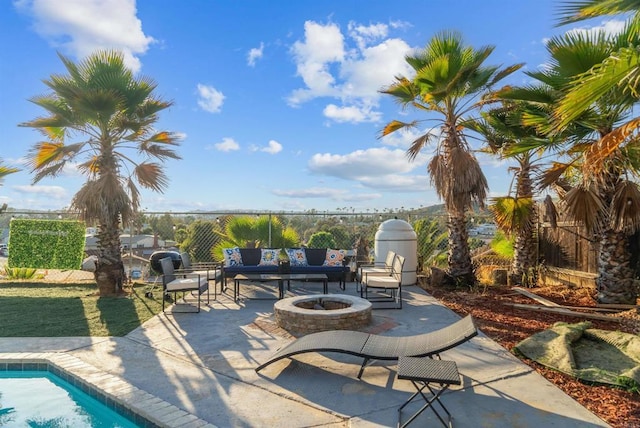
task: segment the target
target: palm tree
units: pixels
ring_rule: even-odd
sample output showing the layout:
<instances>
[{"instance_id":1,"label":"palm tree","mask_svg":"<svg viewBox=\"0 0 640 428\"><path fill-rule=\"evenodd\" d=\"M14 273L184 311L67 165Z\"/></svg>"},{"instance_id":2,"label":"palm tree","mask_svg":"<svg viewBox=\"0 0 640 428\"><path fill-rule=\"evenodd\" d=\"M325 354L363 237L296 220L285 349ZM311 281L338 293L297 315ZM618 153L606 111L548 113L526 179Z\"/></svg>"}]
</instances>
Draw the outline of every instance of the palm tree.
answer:
<instances>
[{"instance_id":1,"label":"palm tree","mask_svg":"<svg viewBox=\"0 0 640 428\"><path fill-rule=\"evenodd\" d=\"M581 1L566 1L560 7L560 15L559 26L605 15L615 15L631 13L626 23L625 29L617 36L618 44L614 50L608 56L581 73L575 76L564 98L557 107L556 114L556 126L560 127L565 126L591 107L599 99L607 95L613 88L620 88L625 94L638 100L638 86L640 82L640 52L637 48L640 34L640 0L583 0ZM638 127L637 122L633 128Z\"/></svg>"},{"instance_id":2,"label":"palm tree","mask_svg":"<svg viewBox=\"0 0 640 428\"><path fill-rule=\"evenodd\" d=\"M300 239L296 231L288 226L285 226L280 217L271 215L264 215L259 217L247 216L241 216L229 218L224 227L224 232L214 231L219 234L219 240L215 245L212 251L216 260L223 260L223 249L233 247L260 248L287 248L299 245Z\"/></svg>"},{"instance_id":3,"label":"palm tree","mask_svg":"<svg viewBox=\"0 0 640 428\"><path fill-rule=\"evenodd\" d=\"M528 286L536 283L535 268L537 264L537 244L534 225L536 220L536 213L534 197L533 173L537 167L534 162L544 148L546 141L532 126L524 126L522 116L536 107L522 102L517 103L505 101L502 106L494 108L482 114L483 118L465 123L465 126L477 132L486 140L489 152L497 156L515 161L518 165L509 169L514 173L515 190L510 188L507 196L493 198L489 207L499 228L508 235L514 237L514 256L512 260L510 276L511 282Z\"/></svg>"},{"instance_id":4,"label":"palm tree","mask_svg":"<svg viewBox=\"0 0 640 428\"><path fill-rule=\"evenodd\" d=\"M181 159L171 147L179 145L177 135L166 131L157 132L154 128L159 112L173 105L154 96L153 92L157 85L148 78L136 78L125 65L123 54L115 51L98 51L77 64L59 54L68 75L53 75L43 82L52 92L34 97L30 101L46 110L47 114L20 125L40 130L47 140L34 144L28 156L28 163L34 174L34 184L46 177L57 177L68 162L78 162L78 168L88 179L72 199L71 208L87 221L95 221L98 226L98 240L99 252L95 278L101 296L120 293L125 274L121 256L120 225L128 223L139 207L139 186L160 192L167 186L168 180L160 162L169 159ZM76 138L82 141L68 141Z\"/></svg>"},{"instance_id":5,"label":"palm tree","mask_svg":"<svg viewBox=\"0 0 640 428\"><path fill-rule=\"evenodd\" d=\"M464 117L479 109L483 103L479 96L484 94L496 83L522 66L516 65L501 69L483 64L495 47L487 46L476 49L464 45L460 33L444 31L435 35L421 52L407 56L406 60L415 72L413 77L398 76L393 84L381 90L382 93L390 95L404 108L412 107L420 112L436 112L439 129L431 129L412 142L407 152L409 159L413 161L429 142L435 141L434 155L428 166L431 181L444 204L448 215L448 273L456 283L470 285L476 282L471 260L466 223L466 212L475 202L483 207L488 188L486 179L460 125ZM408 122L393 120L383 128L381 135L385 136L402 129L416 128L423 120Z\"/></svg>"},{"instance_id":6,"label":"palm tree","mask_svg":"<svg viewBox=\"0 0 640 428\"><path fill-rule=\"evenodd\" d=\"M559 184L559 192L567 217L577 223L584 225L599 241L597 288L599 292L598 299L601 303L635 303L634 273L631 267L631 255L628 245L628 234L640 225L640 192L632 177L638 173L637 154L631 150L615 148L616 155L604 160L596 172L593 161L589 161L589 154L626 119L631 110L633 100L624 94L624 88L613 87L572 120L558 129L554 115L555 109L562 104L568 87L575 79L606 59L626 42L626 36L612 38L603 32L587 34L571 33L551 39L546 46L552 58L546 69L528 74L548 87L548 107L539 111L549 111L547 118L542 114L524 118L523 122L564 141L563 159L552 164L541 177L541 186L546 187L551 184ZM528 100L542 98L533 89L512 90L504 96ZM572 175L572 180L564 180L568 175Z\"/></svg>"}]
</instances>

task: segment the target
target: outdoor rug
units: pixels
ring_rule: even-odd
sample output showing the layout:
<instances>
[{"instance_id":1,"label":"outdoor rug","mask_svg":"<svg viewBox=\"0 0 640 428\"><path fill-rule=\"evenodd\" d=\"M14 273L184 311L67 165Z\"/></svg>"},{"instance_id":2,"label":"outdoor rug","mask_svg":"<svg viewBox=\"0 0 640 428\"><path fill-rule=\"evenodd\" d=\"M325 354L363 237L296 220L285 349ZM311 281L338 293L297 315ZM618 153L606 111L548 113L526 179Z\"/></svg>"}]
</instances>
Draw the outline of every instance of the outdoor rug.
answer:
<instances>
[{"instance_id":1,"label":"outdoor rug","mask_svg":"<svg viewBox=\"0 0 640 428\"><path fill-rule=\"evenodd\" d=\"M621 332L596 329L590 328L592 323L586 322L571 324L559 322L548 329L535 334L516 345L514 351L543 365L575 377L584 381L598 383L615 385L640 392L640 336Z\"/></svg>"}]
</instances>

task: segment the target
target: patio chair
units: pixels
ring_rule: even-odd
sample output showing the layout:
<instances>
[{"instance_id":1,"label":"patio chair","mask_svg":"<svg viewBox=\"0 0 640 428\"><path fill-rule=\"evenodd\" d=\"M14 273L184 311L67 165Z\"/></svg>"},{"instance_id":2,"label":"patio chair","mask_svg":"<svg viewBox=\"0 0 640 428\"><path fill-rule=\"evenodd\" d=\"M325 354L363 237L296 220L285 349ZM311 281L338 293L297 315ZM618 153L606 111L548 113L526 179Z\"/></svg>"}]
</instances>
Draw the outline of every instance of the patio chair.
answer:
<instances>
[{"instance_id":1,"label":"patio chair","mask_svg":"<svg viewBox=\"0 0 640 428\"><path fill-rule=\"evenodd\" d=\"M387 274L391 271L393 262L395 258L396 253L391 250L387 252L384 263L362 264L357 268L356 273L356 291L358 291L364 274L379 274L383 275Z\"/></svg>"},{"instance_id":2,"label":"patio chair","mask_svg":"<svg viewBox=\"0 0 640 428\"><path fill-rule=\"evenodd\" d=\"M165 297L173 293L174 304L177 304L176 296L178 292L183 292L183 298L185 293L196 291L197 295L197 312L200 313L201 294L206 291L207 293L207 303L209 303L209 285L206 275L202 275L195 273L185 273L175 270L171 257L161 258L160 262L162 273L163 290L162 307L162 311L165 312Z\"/></svg>"},{"instance_id":3,"label":"patio chair","mask_svg":"<svg viewBox=\"0 0 640 428\"><path fill-rule=\"evenodd\" d=\"M371 334L357 331L341 330L333 330L314 333L299 338L281 348L268 360L256 368L256 372L279 360L299 354L313 352L334 352L353 355L364 359L357 377L360 379L366 366L375 360L396 361L402 356L440 358L440 353L465 343L479 333L471 316L471 314L450 325L434 331L417 335L399 337Z\"/></svg>"},{"instance_id":4,"label":"patio chair","mask_svg":"<svg viewBox=\"0 0 640 428\"><path fill-rule=\"evenodd\" d=\"M385 274L364 272L360 285L360 296L372 302L394 302L396 306L384 308L397 309L402 309L402 272L406 258L395 253L395 255L392 265L391 271ZM374 308L380 309L380 306Z\"/></svg>"},{"instance_id":5,"label":"patio chair","mask_svg":"<svg viewBox=\"0 0 640 428\"><path fill-rule=\"evenodd\" d=\"M182 268L180 272L198 274L205 277L209 281L214 281L214 300L217 300L217 282L221 280L222 275L221 268L221 264L216 262L200 262L192 263L189 253L185 252L180 253L182 264Z\"/></svg>"}]
</instances>

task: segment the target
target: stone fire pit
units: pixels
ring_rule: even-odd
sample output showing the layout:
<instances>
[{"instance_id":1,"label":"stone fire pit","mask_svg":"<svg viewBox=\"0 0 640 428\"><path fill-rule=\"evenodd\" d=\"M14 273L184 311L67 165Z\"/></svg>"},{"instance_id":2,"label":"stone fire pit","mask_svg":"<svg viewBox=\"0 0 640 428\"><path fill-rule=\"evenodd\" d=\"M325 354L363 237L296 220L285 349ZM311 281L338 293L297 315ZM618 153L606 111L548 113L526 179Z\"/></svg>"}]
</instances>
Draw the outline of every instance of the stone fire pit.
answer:
<instances>
[{"instance_id":1,"label":"stone fire pit","mask_svg":"<svg viewBox=\"0 0 640 428\"><path fill-rule=\"evenodd\" d=\"M356 330L370 324L372 306L370 302L364 299L353 296L330 294L300 296L282 299L274 304L275 319L278 326L290 332L305 334L328 330Z\"/></svg>"}]
</instances>

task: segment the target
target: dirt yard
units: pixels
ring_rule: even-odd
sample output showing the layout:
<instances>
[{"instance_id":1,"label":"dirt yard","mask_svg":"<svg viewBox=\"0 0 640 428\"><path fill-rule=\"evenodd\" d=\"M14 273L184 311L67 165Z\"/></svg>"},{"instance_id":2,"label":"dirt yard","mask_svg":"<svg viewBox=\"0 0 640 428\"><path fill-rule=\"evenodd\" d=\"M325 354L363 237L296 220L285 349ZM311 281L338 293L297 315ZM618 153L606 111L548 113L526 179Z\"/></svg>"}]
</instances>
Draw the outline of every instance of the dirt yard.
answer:
<instances>
[{"instance_id":1,"label":"dirt yard","mask_svg":"<svg viewBox=\"0 0 640 428\"><path fill-rule=\"evenodd\" d=\"M471 314L475 319L479 328L488 336L510 351L517 343L533 334L548 328L558 321L574 323L584 320L579 317L568 316L543 311L514 308L511 304L541 305L534 300L514 291L509 287L490 286L473 291L452 291L425 285L425 289L444 304L460 315ZM588 409L614 427L625 428L640 428L640 392L632 393L602 385L588 385L564 374L546 368L532 361L522 360ZM561 305L576 307L595 307L595 302L591 290L560 287L548 287L527 289L535 294ZM640 335L640 316L637 309L619 313L606 313L610 316L623 317L623 322L591 320L594 328L623 331ZM590 310L580 310L579 312L604 314Z\"/></svg>"}]
</instances>

